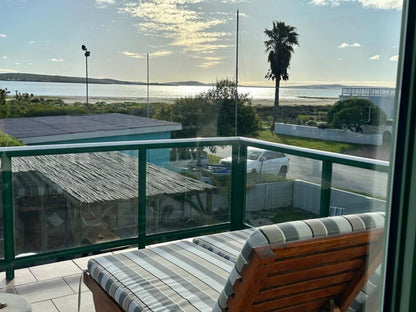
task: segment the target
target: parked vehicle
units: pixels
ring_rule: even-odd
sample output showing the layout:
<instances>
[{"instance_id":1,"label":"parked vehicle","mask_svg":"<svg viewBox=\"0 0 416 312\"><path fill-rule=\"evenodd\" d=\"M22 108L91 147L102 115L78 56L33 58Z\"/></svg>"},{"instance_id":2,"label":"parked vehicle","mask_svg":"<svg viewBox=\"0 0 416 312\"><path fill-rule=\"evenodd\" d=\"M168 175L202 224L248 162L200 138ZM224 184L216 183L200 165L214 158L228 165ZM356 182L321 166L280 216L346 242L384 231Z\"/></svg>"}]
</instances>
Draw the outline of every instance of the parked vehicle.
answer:
<instances>
[{"instance_id":1,"label":"parked vehicle","mask_svg":"<svg viewBox=\"0 0 416 312\"><path fill-rule=\"evenodd\" d=\"M247 173L268 173L277 174L281 176L286 176L289 166L289 159L284 153L271 151L252 147L248 147L247 154ZM228 157L220 160L220 164L225 165L231 166L232 157Z\"/></svg>"},{"instance_id":2,"label":"parked vehicle","mask_svg":"<svg viewBox=\"0 0 416 312\"><path fill-rule=\"evenodd\" d=\"M167 169L172 170L176 172L184 172L192 170L196 167L204 166L209 164L209 160L207 152L206 152L201 149L199 151L195 148L173 148L170 152L170 161L162 166Z\"/></svg>"}]
</instances>

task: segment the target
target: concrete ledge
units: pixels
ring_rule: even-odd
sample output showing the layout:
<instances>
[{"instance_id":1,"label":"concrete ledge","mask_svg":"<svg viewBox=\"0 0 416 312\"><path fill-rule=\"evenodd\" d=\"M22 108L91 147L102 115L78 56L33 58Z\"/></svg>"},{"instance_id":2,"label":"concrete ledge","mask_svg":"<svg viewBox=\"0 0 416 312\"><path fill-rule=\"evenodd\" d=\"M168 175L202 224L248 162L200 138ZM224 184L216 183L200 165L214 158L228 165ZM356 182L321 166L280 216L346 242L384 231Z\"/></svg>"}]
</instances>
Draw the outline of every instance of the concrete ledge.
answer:
<instances>
[{"instance_id":1,"label":"concrete ledge","mask_svg":"<svg viewBox=\"0 0 416 312\"><path fill-rule=\"evenodd\" d=\"M289 124L275 123L275 131L277 134L281 134L302 137L325 140L343 142L358 144L375 145L382 145L383 141L383 133L369 134L365 134L353 132L345 130L329 129L320 129L316 127Z\"/></svg>"}]
</instances>

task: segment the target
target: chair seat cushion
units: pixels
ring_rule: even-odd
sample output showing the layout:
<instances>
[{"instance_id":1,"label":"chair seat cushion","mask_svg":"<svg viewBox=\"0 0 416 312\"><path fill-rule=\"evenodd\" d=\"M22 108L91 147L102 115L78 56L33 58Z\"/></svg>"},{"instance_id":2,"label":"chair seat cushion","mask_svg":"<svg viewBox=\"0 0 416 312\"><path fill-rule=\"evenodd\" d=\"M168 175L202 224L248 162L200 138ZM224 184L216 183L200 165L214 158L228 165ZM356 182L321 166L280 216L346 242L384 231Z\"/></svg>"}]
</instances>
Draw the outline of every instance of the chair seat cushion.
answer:
<instances>
[{"instance_id":1,"label":"chair seat cushion","mask_svg":"<svg viewBox=\"0 0 416 312\"><path fill-rule=\"evenodd\" d=\"M194 238L193 241L196 244L233 262L235 262L243 247L246 242L251 234L255 231L255 228L250 228L242 230L221 233L203 236Z\"/></svg>"},{"instance_id":2,"label":"chair seat cushion","mask_svg":"<svg viewBox=\"0 0 416 312\"><path fill-rule=\"evenodd\" d=\"M90 276L127 312L145 311L211 311L221 292L233 267L233 263L199 246L187 241L181 241L147 249L136 250L98 257L90 260L88 266Z\"/></svg>"}]
</instances>

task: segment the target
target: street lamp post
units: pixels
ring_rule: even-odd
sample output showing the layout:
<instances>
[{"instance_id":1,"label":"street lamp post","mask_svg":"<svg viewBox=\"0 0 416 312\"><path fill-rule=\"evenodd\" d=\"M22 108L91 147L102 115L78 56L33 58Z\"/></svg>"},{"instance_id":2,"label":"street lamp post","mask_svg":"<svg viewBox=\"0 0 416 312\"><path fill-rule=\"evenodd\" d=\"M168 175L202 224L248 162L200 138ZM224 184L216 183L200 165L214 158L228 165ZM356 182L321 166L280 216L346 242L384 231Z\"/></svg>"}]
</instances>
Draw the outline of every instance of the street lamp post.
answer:
<instances>
[{"instance_id":1,"label":"street lamp post","mask_svg":"<svg viewBox=\"0 0 416 312\"><path fill-rule=\"evenodd\" d=\"M90 50L89 52L84 44L83 46L82 44L81 49L86 52L84 53L86 62L86 98L87 110L88 108L88 58L90 55Z\"/></svg>"}]
</instances>

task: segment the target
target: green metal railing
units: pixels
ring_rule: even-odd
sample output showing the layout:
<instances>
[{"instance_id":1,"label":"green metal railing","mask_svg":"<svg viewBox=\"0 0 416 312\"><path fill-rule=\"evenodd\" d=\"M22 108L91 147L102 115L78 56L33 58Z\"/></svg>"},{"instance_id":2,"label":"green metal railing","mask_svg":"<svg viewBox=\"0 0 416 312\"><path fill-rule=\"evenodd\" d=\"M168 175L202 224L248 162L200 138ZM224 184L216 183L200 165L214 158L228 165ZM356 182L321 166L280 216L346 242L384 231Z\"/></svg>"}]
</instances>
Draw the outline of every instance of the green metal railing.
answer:
<instances>
[{"instance_id":1,"label":"green metal railing","mask_svg":"<svg viewBox=\"0 0 416 312\"><path fill-rule=\"evenodd\" d=\"M1 148L2 194L4 249L4 259L0 260L0 271L6 271L6 279L13 279L15 269L53 261L65 260L91 253L97 253L133 245L143 248L147 245L157 242L186 238L221 231L242 229L247 226L245 222L246 171L247 147L251 146L317 160L322 162L321 194L320 211L321 216L328 216L330 205L333 164L340 164L360 168L384 172L389 172L389 162L368 159L272 143L246 138L234 137L232 138L213 138L139 141L127 142L95 143ZM16 256L15 249L14 224L12 170L13 158L27 156L71 154L97 152L122 151L138 150L138 204L137 237L90 245L73 247L61 250L43 252L37 254ZM146 196L146 157L149 150L166 148L224 146L232 146L231 196L230 221L196 228L160 233L148 234L146 230L147 207Z\"/></svg>"}]
</instances>

